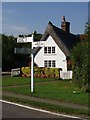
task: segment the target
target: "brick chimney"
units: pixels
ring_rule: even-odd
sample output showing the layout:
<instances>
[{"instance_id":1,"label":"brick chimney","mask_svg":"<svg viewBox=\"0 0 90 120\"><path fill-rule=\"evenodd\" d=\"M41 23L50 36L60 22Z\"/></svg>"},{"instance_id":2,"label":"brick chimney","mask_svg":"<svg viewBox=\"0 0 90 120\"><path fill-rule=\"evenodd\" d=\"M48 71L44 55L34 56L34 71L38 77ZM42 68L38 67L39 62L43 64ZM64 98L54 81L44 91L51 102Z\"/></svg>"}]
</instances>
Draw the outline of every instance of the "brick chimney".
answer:
<instances>
[{"instance_id":1,"label":"brick chimney","mask_svg":"<svg viewBox=\"0 0 90 120\"><path fill-rule=\"evenodd\" d=\"M65 20L65 16L62 16L62 20L61 27L63 31L64 29L64 31L69 33L70 31L70 22L68 22Z\"/></svg>"}]
</instances>

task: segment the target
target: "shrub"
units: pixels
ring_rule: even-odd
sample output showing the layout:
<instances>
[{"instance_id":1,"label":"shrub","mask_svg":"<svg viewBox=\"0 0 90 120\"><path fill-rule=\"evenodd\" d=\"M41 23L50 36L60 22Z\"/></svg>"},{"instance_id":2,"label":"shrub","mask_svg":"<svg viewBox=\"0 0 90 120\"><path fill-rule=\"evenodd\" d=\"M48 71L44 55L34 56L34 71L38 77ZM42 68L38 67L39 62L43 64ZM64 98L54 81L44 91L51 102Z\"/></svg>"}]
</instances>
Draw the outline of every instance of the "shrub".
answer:
<instances>
[{"instance_id":1,"label":"shrub","mask_svg":"<svg viewBox=\"0 0 90 120\"><path fill-rule=\"evenodd\" d=\"M59 68L52 68L38 67L34 67L34 77L38 78L39 77L44 78L48 77L49 78L55 78L53 77L59 78L60 77L59 74L60 71ZM23 67L21 68L22 76L30 76L31 71L30 67Z\"/></svg>"}]
</instances>

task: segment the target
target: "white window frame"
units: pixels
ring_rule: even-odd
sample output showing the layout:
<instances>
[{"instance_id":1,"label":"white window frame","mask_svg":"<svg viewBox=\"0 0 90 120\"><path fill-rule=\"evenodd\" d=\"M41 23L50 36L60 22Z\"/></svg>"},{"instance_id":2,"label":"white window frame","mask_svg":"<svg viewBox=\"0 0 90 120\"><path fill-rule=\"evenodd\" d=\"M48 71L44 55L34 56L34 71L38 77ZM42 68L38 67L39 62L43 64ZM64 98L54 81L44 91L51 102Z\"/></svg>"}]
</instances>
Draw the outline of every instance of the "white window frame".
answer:
<instances>
[{"instance_id":1,"label":"white window frame","mask_svg":"<svg viewBox=\"0 0 90 120\"><path fill-rule=\"evenodd\" d=\"M44 67L55 68L56 66L56 60L44 60Z\"/></svg>"},{"instance_id":2,"label":"white window frame","mask_svg":"<svg viewBox=\"0 0 90 120\"><path fill-rule=\"evenodd\" d=\"M51 48L49 45L48 47L44 47L44 54L56 54L56 47L55 46L51 46Z\"/></svg>"}]
</instances>

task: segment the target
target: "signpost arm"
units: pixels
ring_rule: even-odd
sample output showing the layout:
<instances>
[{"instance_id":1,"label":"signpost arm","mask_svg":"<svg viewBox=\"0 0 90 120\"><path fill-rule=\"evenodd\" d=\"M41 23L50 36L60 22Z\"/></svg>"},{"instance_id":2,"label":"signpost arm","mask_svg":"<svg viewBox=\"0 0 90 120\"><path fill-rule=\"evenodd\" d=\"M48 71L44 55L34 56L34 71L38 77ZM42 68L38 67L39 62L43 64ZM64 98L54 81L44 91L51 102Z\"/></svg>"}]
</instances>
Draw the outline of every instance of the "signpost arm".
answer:
<instances>
[{"instance_id":1,"label":"signpost arm","mask_svg":"<svg viewBox=\"0 0 90 120\"><path fill-rule=\"evenodd\" d=\"M32 51L31 55L31 92L34 92L34 56ZM32 35L32 49L33 51L33 40L34 38L32 33Z\"/></svg>"}]
</instances>

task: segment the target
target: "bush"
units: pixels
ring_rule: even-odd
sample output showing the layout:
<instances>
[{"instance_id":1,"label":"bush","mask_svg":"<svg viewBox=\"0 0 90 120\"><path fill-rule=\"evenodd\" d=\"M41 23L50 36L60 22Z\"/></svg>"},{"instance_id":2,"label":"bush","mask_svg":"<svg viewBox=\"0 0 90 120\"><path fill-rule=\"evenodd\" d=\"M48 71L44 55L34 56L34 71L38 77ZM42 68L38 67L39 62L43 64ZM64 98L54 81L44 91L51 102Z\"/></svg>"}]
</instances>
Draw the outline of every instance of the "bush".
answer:
<instances>
[{"instance_id":1,"label":"bush","mask_svg":"<svg viewBox=\"0 0 90 120\"><path fill-rule=\"evenodd\" d=\"M89 93L90 93L90 85L88 85L86 89L86 92Z\"/></svg>"},{"instance_id":2,"label":"bush","mask_svg":"<svg viewBox=\"0 0 90 120\"><path fill-rule=\"evenodd\" d=\"M59 75L60 71L59 68L52 68L38 67L34 67L34 77L39 78L37 77L46 78L48 77L49 78L58 78L61 76ZM29 67L23 67L21 68L22 76L30 76L31 70Z\"/></svg>"},{"instance_id":3,"label":"bush","mask_svg":"<svg viewBox=\"0 0 90 120\"><path fill-rule=\"evenodd\" d=\"M73 80L81 87L86 86L88 83L88 70L89 66L88 61L88 43L86 39L85 41L83 41L78 44L76 45L78 46L75 46L71 53L72 66L73 74Z\"/></svg>"}]
</instances>

